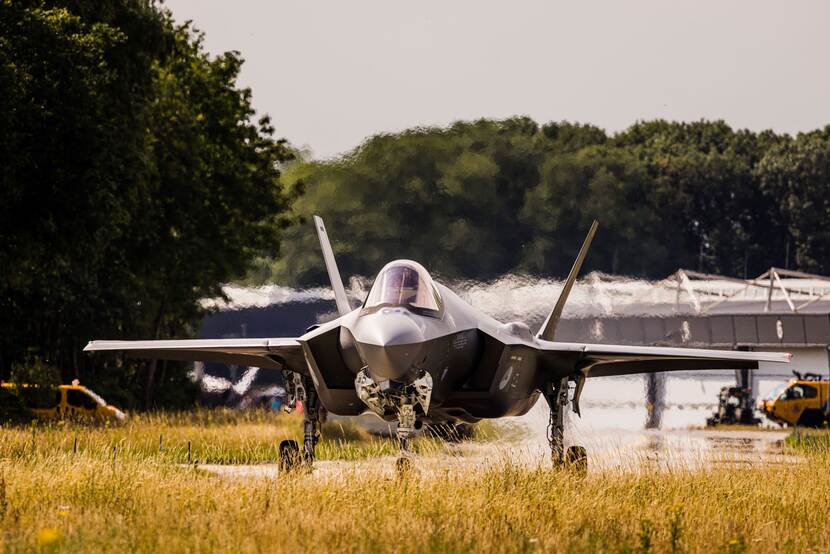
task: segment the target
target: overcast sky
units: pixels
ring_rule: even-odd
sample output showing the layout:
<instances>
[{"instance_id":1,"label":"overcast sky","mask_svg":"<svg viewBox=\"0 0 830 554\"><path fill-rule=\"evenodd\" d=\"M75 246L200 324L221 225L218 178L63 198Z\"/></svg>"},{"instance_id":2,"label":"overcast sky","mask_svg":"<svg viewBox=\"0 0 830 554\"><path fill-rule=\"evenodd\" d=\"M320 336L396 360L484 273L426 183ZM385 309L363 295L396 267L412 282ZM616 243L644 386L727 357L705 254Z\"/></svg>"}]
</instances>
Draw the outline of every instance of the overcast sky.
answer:
<instances>
[{"instance_id":1,"label":"overcast sky","mask_svg":"<svg viewBox=\"0 0 830 554\"><path fill-rule=\"evenodd\" d=\"M252 88L255 108L272 116L278 132L299 147L308 146L319 159L350 150L372 134L425 125L444 125L459 119L527 115L540 122L566 120L595 124L614 132L640 119L664 118L673 120L724 119L734 127L794 133L830 124L830 1L700 0L684 2L668 0L552 1L387 1L166 0L178 22L190 19L206 34L206 47L213 53L238 49L246 60L240 83Z\"/></svg>"}]
</instances>

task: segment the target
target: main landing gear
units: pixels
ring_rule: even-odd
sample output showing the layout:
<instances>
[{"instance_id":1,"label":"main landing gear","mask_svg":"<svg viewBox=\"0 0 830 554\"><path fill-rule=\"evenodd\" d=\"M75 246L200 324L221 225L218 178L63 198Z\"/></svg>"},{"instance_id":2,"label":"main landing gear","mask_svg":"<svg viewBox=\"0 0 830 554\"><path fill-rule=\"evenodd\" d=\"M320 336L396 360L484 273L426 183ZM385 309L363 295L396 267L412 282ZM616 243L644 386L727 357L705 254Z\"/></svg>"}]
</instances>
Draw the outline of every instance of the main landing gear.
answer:
<instances>
[{"instance_id":1,"label":"main landing gear","mask_svg":"<svg viewBox=\"0 0 830 554\"><path fill-rule=\"evenodd\" d=\"M579 475L587 474L587 454L585 448L581 446L572 446L564 450L564 416L569 404L569 378L564 378L556 382L549 382L544 384L543 393L550 408L550 417L547 432L547 436L551 451L552 462L555 467L562 467L573 470Z\"/></svg>"},{"instance_id":2,"label":"main landing gear","mask_svg":"<svg viewBox=\"0 0 830 554\"><path fill-rule=\"evenodd\" d=\"M293 410L297 400L303 401L304 427L304 436L302 452L296 440L283 440L279 446L279 469L281 473L290 472L301 467L305 467L310 470L315 457L315 448L320 439L320 404L319 397L310 378L296 373L285 371L283 375L289 399L287 406L288 411Z\"/></svg>"}]
</instances>

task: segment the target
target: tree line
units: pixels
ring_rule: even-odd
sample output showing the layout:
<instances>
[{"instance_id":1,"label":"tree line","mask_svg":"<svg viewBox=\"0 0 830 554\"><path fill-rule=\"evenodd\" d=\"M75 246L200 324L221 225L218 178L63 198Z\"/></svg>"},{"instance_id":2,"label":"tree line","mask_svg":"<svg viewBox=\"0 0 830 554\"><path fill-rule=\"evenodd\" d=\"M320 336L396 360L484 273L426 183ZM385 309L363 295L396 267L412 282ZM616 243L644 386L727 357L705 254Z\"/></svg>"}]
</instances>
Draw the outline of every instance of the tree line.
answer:
<instances>
[{"instance_id":1,"label":"tree line","mask_svg":"<svg viewBox=\"0 0 830 554\"><path fill-rule=\"evenodd\" d=\"M539 124L525 116L503 120L460 122L445 128L422 128L372 137L348 155L335 160L297 162L283 175L287 185L304 194L292 205L296 218L306 222L314 212L324 216L343 273L373 276L385 262L396 257L416 258L443 277L489 279L510 272L565 277L593 218L602 224L585 269L648 278L662 278L680 267L739 277L754 276L773 266L830 274L830 232L825 225L830 213L830 127L792 137L786 134L731 129L724 121L672 122L659 120L639 122L614 135L593 126L562 122ZM306 286L328 282L311 226L298 224L286 231L281 258L260 260L248 279L251 284L270 281Z\"/></svg>"}]
</instances>

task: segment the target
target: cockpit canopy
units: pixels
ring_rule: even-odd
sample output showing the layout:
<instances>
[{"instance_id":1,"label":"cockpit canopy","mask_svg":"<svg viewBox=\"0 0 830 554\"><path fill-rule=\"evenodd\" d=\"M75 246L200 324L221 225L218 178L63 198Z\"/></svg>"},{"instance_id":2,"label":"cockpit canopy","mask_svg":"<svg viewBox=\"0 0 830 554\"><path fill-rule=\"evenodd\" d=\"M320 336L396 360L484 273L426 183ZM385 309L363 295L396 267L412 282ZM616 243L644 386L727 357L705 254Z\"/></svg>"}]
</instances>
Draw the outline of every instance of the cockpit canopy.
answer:
<instances>
[{"instance_id":1,"label":"cockpit canopy","mask_svg":"<svg viewBox=\"0 0 830 554\"><path fill-rule=\"evenodd\" d=\"M364 308L370 308L383 305L394 306L404 306L437 312L441 310L441 299L437 289L427 271L418 263L407 260L397 260L386 265L378 275L368 295Z\"/></svg>"}]
</instances>

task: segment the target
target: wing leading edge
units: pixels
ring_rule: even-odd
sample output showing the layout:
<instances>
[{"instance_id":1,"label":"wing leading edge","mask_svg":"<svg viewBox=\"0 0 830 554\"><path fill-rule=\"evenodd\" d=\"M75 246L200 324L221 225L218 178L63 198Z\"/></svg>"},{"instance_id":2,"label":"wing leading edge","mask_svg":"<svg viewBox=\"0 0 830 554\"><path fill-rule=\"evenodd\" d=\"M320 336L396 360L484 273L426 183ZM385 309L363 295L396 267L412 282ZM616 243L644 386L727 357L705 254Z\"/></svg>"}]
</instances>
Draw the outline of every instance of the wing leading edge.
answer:
<instances>
[{"instance_id":1,"label":"wing leading edge","mask_svg":"<svg viewBox=\"0 0 830 554\"><path fill-rule=\"evenodd\" d=\"M84 352L121 351L131 357L166 360L195 361L250 366L272 369L286 368L296 372L304 373L308 372L301 344L294 338L263 338L261 339L219 339L118 341L100 340L92 341L84 348Z\"/></svg>"},{"instance_id":2,"label":"wing leading edge","mask_svg":"<svg viewBox=\"0 0 830 554\"><path fill-rule=\"evenodd\" d=\"M539 341L542 357L551 356L577 357L577 368L587 377L613 376L668 371L727 369L757 369L759 362L789 363L792 354L786 353L754 352L746 351L727 351L707 349L615 345L595 344L565 343Z\"/></svg>"}]
</instances>

